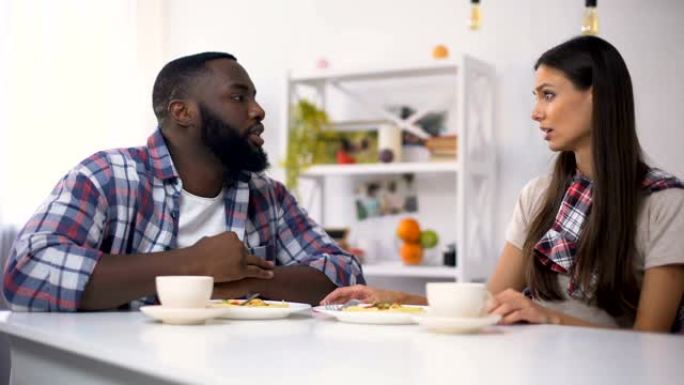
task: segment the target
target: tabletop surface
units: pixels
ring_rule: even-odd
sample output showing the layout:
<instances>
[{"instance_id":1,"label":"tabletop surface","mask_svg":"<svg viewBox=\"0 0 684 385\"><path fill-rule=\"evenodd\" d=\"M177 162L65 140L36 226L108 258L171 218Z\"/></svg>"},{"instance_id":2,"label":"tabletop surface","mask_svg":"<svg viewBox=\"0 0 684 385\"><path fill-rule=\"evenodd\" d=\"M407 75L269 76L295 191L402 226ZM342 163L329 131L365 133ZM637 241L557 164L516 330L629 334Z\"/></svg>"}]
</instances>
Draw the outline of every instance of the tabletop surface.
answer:
<instances>
[{"instance_id":1,"label":"tabletop surface","mask_svg":"<svg viewBox=\"0 0 684 385\"><path fill-rule=\"evenodd\" d=\"M0 332L16 337L23 338L161 378L184 383L221 384L347 384L351 383L400 384L550 384L621 384L671 384L684 382L684 337L661 334L542 325L494 326L478 334L462 335L435 334L415 325L364 325L340 323L323 315L308 312L280 320L251 321L215 320L204 325L178 326L158 323L137 312L55 313L14 313L0 311Z\"/></svg>"}]
</instances>

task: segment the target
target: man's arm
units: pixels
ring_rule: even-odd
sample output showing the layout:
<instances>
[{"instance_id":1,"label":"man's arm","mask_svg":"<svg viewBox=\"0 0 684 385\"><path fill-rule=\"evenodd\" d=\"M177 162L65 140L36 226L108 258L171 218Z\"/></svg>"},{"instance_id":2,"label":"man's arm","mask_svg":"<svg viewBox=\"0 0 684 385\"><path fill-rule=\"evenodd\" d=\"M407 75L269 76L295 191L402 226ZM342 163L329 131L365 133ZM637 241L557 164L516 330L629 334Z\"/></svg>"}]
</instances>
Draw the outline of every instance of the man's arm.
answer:
<instances>
[{"instance_id":1,"label":"man's arm","mask_svg":"<svg viewBox=\"0 0 684 385\"><path fill-rule=\"evenodd\" d=\"M234 232L225 232L215 236L205 237L192 246L186 248L163 252L144 254L122 255L103 255L98 262L85 288L79 306L80 310L90 310L111 309L139 298L155 293L155 277L161 275L195 275L212 276L216 282L229 282L251 277L255 283L272 277L272 264L248 253L243 244Z\"/></svg>"},{"instance_id":2,"label":"man's arm","mask_svg":"<svg viewBox=\"0 0 684 385\"><path fill-rule=\"evenodd\" d=\"M123 255L110 255L100 251L109 212L109 202L100 186L107 182L87 176L89 169L87 164L71 172L56 186L51 195L26 225L16 240L3 277L3 289L6 299L13 310L49 311L65 311L110 309L154 293L154 277L158 275L196 274L213 276L216 282L232 281L248 277L271 278L272 264L247 253L244 245L235 234L226 232L212 237L205 237L189 248L178 250L145 254ZM96 175L106 179L108 173L105 169Z\"/></svg>"},{"instance_id":3,"label":"man's arm","mask_svg":"<svg viewBox=\"0 0 684 385\"><path fill-rule=\"evenodd\" d=\"M335 287L346 286L365 283L360 264L355 256L341 249L339 245L316 223L298 205L295 199L285 188L281 183L275 183L278 210L281 214L277 221L277 247L276 252L278 261L287 266L306 266L318 271L334 285L329 291ZM315 275L300 276L307 279L314 279Z\"/></svg>"},{"instance_id":4,"label":"man's arm","mask_svg":"<svg viewBox=\"0 0 684 385\"><path fill-rule=\"evenodd\" d=\"M204 275L194 263L187 249L179 249L171 251L146 254L116 255L105 254L100 258L85 287L79 305L79 310L97 310L115 308L136 299L155 294L155 275Z\"/></svg>"},{"instance_id":5,"label":"man's arm","mask_svg":"<svg viewBox=\"0 0 684 385\"><path fill-rule=\"evenodd\" d=\"M329 293L337 287L327 276L320 271L308 266L299 265L297 266L280 266L274 268L274 274L272 279L266 280L249 278L234 282L222 283L215 285L213 297L219 299L237 298L252 293L260 293L263 298L275 300L282 300L305 303L316 305Z\"/></svg>"}]
</instances>

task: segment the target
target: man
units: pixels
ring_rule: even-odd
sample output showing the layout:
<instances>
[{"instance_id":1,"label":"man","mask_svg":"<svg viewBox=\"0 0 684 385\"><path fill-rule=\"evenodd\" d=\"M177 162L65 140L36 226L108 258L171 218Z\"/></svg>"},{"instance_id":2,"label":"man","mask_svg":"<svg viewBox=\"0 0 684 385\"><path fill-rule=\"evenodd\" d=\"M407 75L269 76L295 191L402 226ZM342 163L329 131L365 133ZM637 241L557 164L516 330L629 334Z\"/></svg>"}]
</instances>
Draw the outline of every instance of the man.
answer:
<instances>
[{"instance_id":1,"label":"man","mask_svg":"<svg viewBox=\"0 0 684 385\"><path fill-rule=\"evenodd\" d=\"M13 310L65 311L110 309L141 300L147 303L154 301L154 277L160 275L212 275L215 281L214 298L233 298L257 291L267 298L316 303L334 288L364 282L357 259L343 251L306 214L282 185L260 173L268 166L262 140L264 112L255 99L256 90L249 76L231 54L208 52L177 59L167 64L158 75L153 89L153 105L160 127L149 139L146 147L102 151L88 158L67 174L18 236L4 275L4 293Z\"/></svg>"}]
</instances>

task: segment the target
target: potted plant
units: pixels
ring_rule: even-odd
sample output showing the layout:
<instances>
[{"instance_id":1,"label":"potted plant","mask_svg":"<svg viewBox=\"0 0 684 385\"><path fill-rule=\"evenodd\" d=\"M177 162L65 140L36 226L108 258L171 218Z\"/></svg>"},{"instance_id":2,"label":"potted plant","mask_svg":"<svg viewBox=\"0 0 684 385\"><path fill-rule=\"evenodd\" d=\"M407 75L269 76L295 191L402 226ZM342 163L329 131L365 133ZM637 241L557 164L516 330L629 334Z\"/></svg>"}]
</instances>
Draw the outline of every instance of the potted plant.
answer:
<instances>
[{"instance_id":1,"label":"potted plant","mask_svg":"<svg viewBox=\"0 0 684 385\"><path fill-rule=\"evenodd\" d=\"M288 132L287 152L284 164L286 172L286 184L288 188L296 192L300 174L313 163L313 155L319 134L329 122L327 113L306 99L300 99L297 103L292 106L292 118Z\"/></svg>"}]
</instances>

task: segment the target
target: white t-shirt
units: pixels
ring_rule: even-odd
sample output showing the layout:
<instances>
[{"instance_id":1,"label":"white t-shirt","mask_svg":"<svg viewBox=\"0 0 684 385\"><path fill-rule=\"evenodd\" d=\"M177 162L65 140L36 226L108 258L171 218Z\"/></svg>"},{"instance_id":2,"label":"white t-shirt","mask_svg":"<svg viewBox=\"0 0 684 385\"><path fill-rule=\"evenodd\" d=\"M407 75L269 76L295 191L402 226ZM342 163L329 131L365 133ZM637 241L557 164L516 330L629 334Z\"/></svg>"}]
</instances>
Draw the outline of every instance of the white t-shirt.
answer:
<instances>
[{"instance_id":1,"label":"white t-shirt","mask_svg":"<svg viewBox=\"0 0 684 385\"><path fill-rule=\"evenodd\" d=\"M636 249L637 253L635 262L637 280L641 283L645 269L672 264L684 264L684 189L672 188L649 194L645 199L637 216ZM534 178L522 190L514 210L512 218L506 232L506 241L522 250L528 229L531 222L543 203L543 196L551 180L550 176ZM599 308L569 297L566 290L569 279L567 275L558 274L560 287L565 300L560 302L540 302L544 306L587 321L614 326L630 327L634 320L615 319L606 312Z\"/></svg>"},{"instance_id":2,"label":"white t-shirt","mask_svg":"<svg viewBox=\"0 0 684 385\"><path fill-rule=\"evenodd\" d=\"M179 225L177 239L177 246L180 248L191 246L204 236L211 236L226 231L226 221L224 203L224 196L223 189L217 197L207 198L194 195L182 189L180 200L180 204Z\"/></svg>"}]
</instances>

